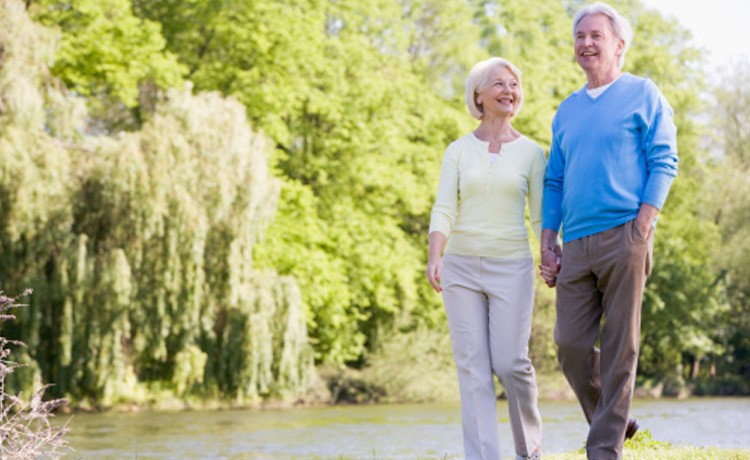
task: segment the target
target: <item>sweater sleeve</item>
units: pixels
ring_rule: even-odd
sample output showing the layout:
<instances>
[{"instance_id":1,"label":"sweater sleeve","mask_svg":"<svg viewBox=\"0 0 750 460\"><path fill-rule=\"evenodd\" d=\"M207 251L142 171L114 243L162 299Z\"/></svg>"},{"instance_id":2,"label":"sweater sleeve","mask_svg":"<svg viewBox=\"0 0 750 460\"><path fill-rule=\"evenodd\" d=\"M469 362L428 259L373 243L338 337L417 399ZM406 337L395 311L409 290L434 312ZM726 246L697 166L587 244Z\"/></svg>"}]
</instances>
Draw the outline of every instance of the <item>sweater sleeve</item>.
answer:
<instances>
[{"instance_id":1,"label":"sweater sleeve","mask_svg":"<svg viewBox=\"0 0 750 460\"><path fill-rule=\"evenodd\" d=\"M457 213L459 188L458 187L459 176L458 173L458 153L454 143L447 148L442 161L440 180L435 204L432 209L429 233L437 231L443 234L446 238L450 236L453 227L455 223Z\"/></svg>"},{"instance_id":2,"label":"sweater sleeve","mask_svg":"<svg viewBox=\"0 0 750 460\"><path fill-rule=\"evenodd\" d=\"M542 205L542 200L544 189L544 185L546 165L546 161L543 150L540 148L534 152L534 159L532 167L532 173L530 177L529 192L528 199L529 215L531 227L537 239L541 239Z\"/></svg>"},{"instance_id":3,"label":"sweater sleeve","mask_svg":"<svg viewBox=\"0 0 750 460\"><path fill-rule=\"evenodd\" d=\"M559 146L558 140L555 133L555 124L553 120L553 140L550 152L549 160L547 164L544 182L544 191L542 207L542 229L550 229L558 232L562 222L562 197L564 165L565 161Z\"/></svg>"},{"instance_id":4,"label":"sweater sleeve","mask_svg":"<svg viewBox=\"0 0 750 460\"><path fill-rule=\"evenodd\" d=\"M641 141L643 150L646 155L646 166L648 173L648 177L641 201L661 209L665 201L673 180L677 174L678 164L676 129L673 119L673 111L664 97L652 81L647 80L648 92L651 96L646 113L647 128L643 133Z\"/></svg>"}]
</instances>

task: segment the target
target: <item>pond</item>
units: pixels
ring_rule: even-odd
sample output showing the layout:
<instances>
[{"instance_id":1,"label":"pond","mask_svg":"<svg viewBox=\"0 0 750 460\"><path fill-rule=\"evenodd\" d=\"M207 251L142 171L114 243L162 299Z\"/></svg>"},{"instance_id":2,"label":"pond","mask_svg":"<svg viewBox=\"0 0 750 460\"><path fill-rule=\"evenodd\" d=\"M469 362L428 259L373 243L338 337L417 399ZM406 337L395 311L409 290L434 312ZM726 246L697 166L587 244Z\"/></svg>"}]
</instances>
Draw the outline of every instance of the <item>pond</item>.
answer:
<instances>
[{"instance_id":1,"label":"pond","mask_svg":"<svg viewBox=\"0 0 750 460\"><path fill-rule=\"evenodd\" d=\"M462 459L462 446L459 407L455 405L428 404L424 405L392 405L338 406L255 411L245 410L94 414L76 414L70 422L71 431L67 438L76 452L67 458L83 459L335 459L340 456L356 459ZM750 398L694 398L685 400L635 400L631 414L637 418L642 429L648 429L656 440L680 444L750 449ZM540 405L544 426L544 451L549 453L572 451L581 447L586 435L587 427L577 403L542 401ZM502 458L514 458L506 402L499 401Z\"/></svg>"}]
</instances>

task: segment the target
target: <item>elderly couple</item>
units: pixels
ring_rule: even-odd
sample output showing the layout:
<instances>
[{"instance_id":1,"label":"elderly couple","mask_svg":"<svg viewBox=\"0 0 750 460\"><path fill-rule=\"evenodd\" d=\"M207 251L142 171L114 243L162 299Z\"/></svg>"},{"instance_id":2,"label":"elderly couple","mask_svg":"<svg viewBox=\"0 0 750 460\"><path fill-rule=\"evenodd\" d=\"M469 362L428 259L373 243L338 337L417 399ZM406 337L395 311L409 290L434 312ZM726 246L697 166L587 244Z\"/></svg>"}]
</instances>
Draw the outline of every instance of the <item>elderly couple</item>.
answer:
<instances>
[{"instance_id":1,"label":"elderly couple","mask_svg":"<svg viewBox=\"0 0 750 460\"><path fill-rule=\"evenodd\" d=\"M474 66L465 83L467 107L480 122L478 128L449 145L443 158L440 182L430 224L427 276L435 290L442 293L459 381L464 444L466 459L500 459L500 451L493 374L499 378L506 391L517 459L541 458L541 425L534 368L528 356L533 300L534 270L525 223L526 199L532 227L541 242L540 273L547 285L557 289L555 337L561 369L576 395L590 427L586 443L588 460L621 459L624 440L634 435L639 426L629 415L639 350L640 320L644 284L651 270L655 221L677 172L676 131L670 106L653 82L621 71L632 34L629 22L610 6L600 2L583 7L574 17L573 30L576 60L587 76L587 84L561 102L552 125L552 142L548 163L542 148L512 127L511 120L520 110L524 99L520 71L509 61L493 57ZM563 248L557 243L561 226Z\"/></svg>"}]
</instances>

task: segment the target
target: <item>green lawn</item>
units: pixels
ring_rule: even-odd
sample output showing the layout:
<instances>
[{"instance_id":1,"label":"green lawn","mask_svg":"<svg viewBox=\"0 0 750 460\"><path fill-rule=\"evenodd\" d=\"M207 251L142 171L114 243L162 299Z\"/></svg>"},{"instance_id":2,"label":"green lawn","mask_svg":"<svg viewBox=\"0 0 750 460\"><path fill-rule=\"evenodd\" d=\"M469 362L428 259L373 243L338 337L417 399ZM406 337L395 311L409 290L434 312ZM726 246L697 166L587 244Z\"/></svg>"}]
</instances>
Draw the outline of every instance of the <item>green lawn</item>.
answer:
<instances>
[{"instance_id":1,"label":"green lawn","mask_svg":"<svg viewBox=\"0 0 750 460\"><path fill-rule=\"evenodd\" d=\"M743 450L712 448L703 448L688 446L675 446L669 443L656 441L648 430L644 430L637 433L633 440L626 441L623 460L750 460L750 449ZM585 460L585 451L581 449L577 452L561 454L550 454L542 457L546 460Z\"/></svg>"},{"instance_id":2,"label":"green lawn","mask_svg":"<svg viewBox=\"0 0 750 460\"><path fill-rule=\"evenodd\" d=\"M750 460L750 449L740 449L703 448L686 446L675 446L669 443L654 440L649 430L643 430L638 432L634 438L626 442L624 451L623 460ZM543 454L543 460L586 460L584 449L578 451L560 454ZM426 456L419 456L413 460L456 460L455 456L432 457ZM354 460L346 456L318 458L315 460ZM387 458L374 455L369 460L388 460Z\"/></svg>"}]
</instances>

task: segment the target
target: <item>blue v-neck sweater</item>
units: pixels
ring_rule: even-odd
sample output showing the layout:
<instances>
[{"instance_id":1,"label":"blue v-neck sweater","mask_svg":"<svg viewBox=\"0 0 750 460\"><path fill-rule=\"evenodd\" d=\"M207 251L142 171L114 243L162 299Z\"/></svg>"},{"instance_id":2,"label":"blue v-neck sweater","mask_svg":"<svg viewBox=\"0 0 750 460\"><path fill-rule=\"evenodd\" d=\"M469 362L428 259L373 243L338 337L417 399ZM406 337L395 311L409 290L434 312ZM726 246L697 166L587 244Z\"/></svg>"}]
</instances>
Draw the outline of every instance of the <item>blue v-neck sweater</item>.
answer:
<instances>
[{"instance_id":1,"label":"blue v-neck sweater","mask_svg":"<svg viewBox=\"0 0 750 460\"><path fill-rule=\"evenodd\" d=\"M562 224L562 239L566 242L604 231L636 218L641 203L647 203L661 210L677 170L676 130L671 107L652 81L626 73L621 76L596 99L588 95L585 87L569 96L559 107L552 124L552 143L545 179L542 219L542 228L558 231Z\"/></svg>"}]
</instances>

